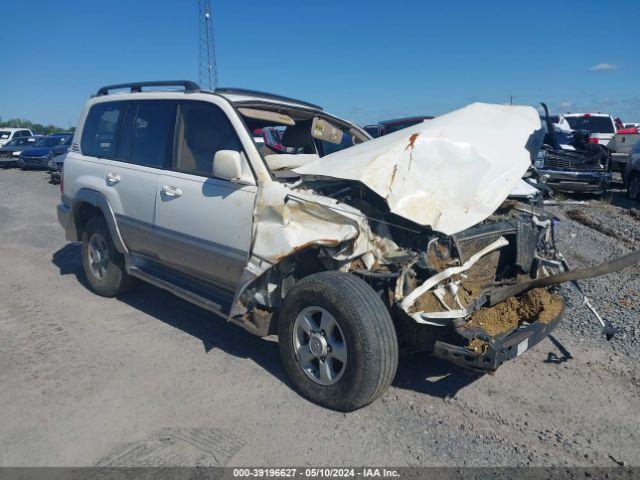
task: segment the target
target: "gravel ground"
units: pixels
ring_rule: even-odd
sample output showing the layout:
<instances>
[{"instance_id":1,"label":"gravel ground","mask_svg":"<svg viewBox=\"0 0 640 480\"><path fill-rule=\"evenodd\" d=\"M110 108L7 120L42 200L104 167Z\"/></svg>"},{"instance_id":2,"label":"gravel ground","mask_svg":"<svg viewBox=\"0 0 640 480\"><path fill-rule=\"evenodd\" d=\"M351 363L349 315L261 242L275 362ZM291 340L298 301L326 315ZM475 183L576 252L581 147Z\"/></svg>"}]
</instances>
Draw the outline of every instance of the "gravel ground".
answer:
<instances>
[{"instance_id":1,"label":"gravel ground","mask_svg":"<svg viewBox=\"0 0 640 480\"><path fill-rule=\"evenodd\" d=\"M0 170L0 368L0 466L175 465L347 465L502 466L521 465L640 466L640 437L638 353L638 268L583 283L594 304L623 331L613 342L605 342L595 322L568 288L563 289L571 302L563 324L552 336L492 375L476 376L423 354L402 357L395 383L380 400L350 415L324 410L304 400L291 389L281 368L275 341L256 338L163 291L147 286L115 300L92 295L83 285L78 244L67 244L54 216L59 188L48 184L46 173ZM640 223L629 215L619 196L608 203L590 201L590 205L551 207L561 220L558 242L573 265L588 265L630 250L631 244L615 239L566 218L567 209L576 208L631 239L637 239Z\"/></svg>"},{"instance_id":2,"label":"gravel ground","mask_svg":"<svg viewBox=\"0 0 640 480\"><path fill-rule=\"evenodd\" d=\"M574 197L568 200L566 205L545 207L561 220L556 232L559 247L572 267L590 266L629 252L640 247L640 205L627 199L623 191L615 189L611 196L600 200L587 197ZM614 323L620 332L610 343L611 350L636 360L640 359L640 266L635 266L618 273L580 282L585 292L602 315ZM586 308L581 307L582 299L571 287L565 287L563 291L573 310L571 323L566 322L560 328L568 332L573 332L596 340L601 337L593 316ZM589 228L577 221L571 220L567 214L577 209L593 225ZM587 204L571 204L572 200Z\"/></svg>"}]
</instances>

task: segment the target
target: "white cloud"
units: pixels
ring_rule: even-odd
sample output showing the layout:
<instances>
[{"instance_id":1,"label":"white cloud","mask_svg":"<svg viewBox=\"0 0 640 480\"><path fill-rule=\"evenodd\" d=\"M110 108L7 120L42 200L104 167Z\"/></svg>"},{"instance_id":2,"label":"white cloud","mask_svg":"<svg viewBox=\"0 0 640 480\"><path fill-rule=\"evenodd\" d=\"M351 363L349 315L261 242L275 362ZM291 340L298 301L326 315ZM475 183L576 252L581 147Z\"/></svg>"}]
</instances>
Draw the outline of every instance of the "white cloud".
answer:
<instances>
[{"instance_id":1,"label":"white cloud","mask_svg":"<svg viewBox=\"0 0 640 480\"><path fill-rule=\"evenodd\" d=\"M572 102L568 101L564 101L559 104L560 108L565 110L568 109L572 108L573 105Z\"/></svg>"},{"instance_id":2,"label":"white cloud","mask_svg":"<svg viewBox=\"0 0 640 480\"><path fill-rule=\"evenodd\" d=\"M604 63L600 63L589 68L590 71L609 71L616 70L620 68L620 66L616 64Z\"/></svg>"}]
</instances>

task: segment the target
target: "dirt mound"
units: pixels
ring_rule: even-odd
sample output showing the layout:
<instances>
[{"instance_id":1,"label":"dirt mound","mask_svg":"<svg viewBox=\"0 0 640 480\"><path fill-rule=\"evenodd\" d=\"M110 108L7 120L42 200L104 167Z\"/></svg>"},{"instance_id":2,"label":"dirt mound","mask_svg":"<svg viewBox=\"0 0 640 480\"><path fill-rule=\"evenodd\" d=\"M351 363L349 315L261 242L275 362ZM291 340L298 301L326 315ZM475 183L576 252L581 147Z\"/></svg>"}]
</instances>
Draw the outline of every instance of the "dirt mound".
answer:
<instances>
[{"instance_id":1,"label":"dirt mound","mask_svg":"<svg viewBox=\"0 0 640 480\"><path fill-rule=\"evenodd\" d=\"M563 306L562 298L552 294L542 287L527 292L519 297L512 297L490 308L482 308L472 315L467 325L472 328L483 328L491 337L508 332L516 328L523 322L532 323L536 321L547 323L558 316Z\"/></svg>"},{"instance_id":2,"label":"dirt mound","mask_svg":"<svg viewBox=\"0 0 640 480\"><path fill-rule=\"evenodd\" d=\"M409 309L409 313L424 312L434 312L445 311L445 309L439 301L434 295L432 291L429 291L424 294L418 298L415 302Z\"/></svg>"}]
</instances>

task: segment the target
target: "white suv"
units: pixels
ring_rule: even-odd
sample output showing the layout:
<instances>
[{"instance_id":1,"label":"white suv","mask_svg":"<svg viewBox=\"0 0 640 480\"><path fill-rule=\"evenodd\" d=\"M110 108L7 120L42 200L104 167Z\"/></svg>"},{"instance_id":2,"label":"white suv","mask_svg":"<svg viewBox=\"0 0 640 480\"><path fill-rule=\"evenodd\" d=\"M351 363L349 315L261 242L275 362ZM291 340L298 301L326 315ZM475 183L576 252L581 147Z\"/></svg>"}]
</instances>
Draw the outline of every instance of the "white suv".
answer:
<instances>
[{"instance_id":1,"label":"white suv","mask_svg":"<svg viewBox=\"0 0 640 480\"><path fill-rule=\"evenodd\" d=\"M275 95L236 89L201 90L191 81L124 84L101 88L86 104L63 168L62 199L57 214L69 240L82 242L82 263L90 289L102 296L117 296L140 279L178 295L260 336L277 334L284 367L294 386L308 399L327 407L347 411L366 405L384 392L394 378L400 348L407 351L425 350L449 361L481 371L492 371L540 341L560 322L563 300L547 288L555 282L547 277L543 288L532 289L562 264L553 244L553 217L531 207L521 208L514 202L503 203L528 168L542 140L539 117L533 108L477 104L373 140L359 126L326 113L317 105ZM280 131L277 141L255 141L254 133ZM179 86L183 91L153 91L148 89ZM512 309L504 316L496 307Z\"/></svg>"},{"instance_id":2,"label":"white suv","mask_svg":"<svg viewBox=\"0 0 640 480\"><path fill-rule=\"evenodd\" d=\"M7 143L15 138L25 137L29 137L33 136L32 130L25 128L14 128L0 127L0 147L6 145Z\"/></svg>"}]
</instances>

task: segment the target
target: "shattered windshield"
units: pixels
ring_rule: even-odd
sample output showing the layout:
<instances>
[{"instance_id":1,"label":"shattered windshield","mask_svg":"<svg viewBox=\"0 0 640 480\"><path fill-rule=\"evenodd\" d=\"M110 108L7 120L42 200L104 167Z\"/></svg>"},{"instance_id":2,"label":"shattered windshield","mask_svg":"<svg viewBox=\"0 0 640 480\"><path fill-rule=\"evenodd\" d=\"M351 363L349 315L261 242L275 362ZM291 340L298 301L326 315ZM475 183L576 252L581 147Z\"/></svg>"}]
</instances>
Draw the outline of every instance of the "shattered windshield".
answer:
<instances>
[{"instance_id":1,"label":"shattered windshield","mask_svg":"<svg viewBox=\"0 0 640 480\"><path fill-rule=\"evenodd\" d=\"M353 125L323 113L291 108L256 106L239 107L240 113L253 135L256 146L269 169L274 172L285 171L295 175L291 170L313 162L327 155L349 148L355 144L368 140L368 137Z\"/></svg>"}]
</instances>

